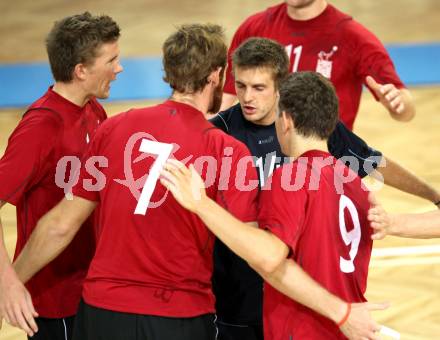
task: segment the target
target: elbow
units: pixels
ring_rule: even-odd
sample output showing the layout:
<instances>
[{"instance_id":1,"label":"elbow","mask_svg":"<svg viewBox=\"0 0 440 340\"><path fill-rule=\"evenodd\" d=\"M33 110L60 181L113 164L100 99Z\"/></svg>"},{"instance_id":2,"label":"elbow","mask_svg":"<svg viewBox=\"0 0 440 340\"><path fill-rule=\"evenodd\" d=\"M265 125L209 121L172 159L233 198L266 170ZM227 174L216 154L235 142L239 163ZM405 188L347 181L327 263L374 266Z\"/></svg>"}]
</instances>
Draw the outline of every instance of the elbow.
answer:
<instances>
[{"instance_id":1,"label":"elbow","mask_svg":"<svg viewBox=\"0 0 440 340\"><path fill-rule=\"evenodd\" d=\"M48 228L48 235L50 239L54 238L55 239L63 239L61 240L70 239L72 236L72 231L71 233L72 228L70 226L61 224L56 224L58 225L53 225Z\"/></svg>"},{"instance_id":2,"label":"elbow","mask_svg":"<svg viewBox=\"0 0 440 340\"><path fill-rule=\"evenodd\" d=\"M263 278L268 277L274 274L283 262L285 260L286 256L285 252L279 251L267 253L257 259L253 263L249 262L249 265L260 274Z\"/></svg>"},{"instance_id":3,"label":"elbow","mask_svg":"<svg viewBox=\"0 0 440 340\"><path fill-rule=\"evenodd\" d=\"M50 240L56 239L57 240L63 240L68 239L72 237L73 229L69 224L65 223L59 219L48 219L46 222L42 219L41 221L42 229L45 229L45 233ZM38 224L36 229L37 231L38 229Z\"/></svg>"}]
</instances>

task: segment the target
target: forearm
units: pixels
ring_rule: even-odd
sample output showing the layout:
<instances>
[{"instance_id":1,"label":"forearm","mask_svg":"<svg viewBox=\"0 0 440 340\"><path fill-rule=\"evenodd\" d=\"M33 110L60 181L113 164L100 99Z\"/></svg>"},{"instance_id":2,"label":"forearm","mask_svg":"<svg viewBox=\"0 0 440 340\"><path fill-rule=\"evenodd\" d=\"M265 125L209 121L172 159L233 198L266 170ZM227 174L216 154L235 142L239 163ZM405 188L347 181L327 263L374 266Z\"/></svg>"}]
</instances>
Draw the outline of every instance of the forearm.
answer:
<instances>
[{"instance_id":1,"label":"forearm","mask_svg":"<svg viewBox=\"0 0 440 340\"><path fill-rule=\"evenodd\" d=\"M275 272L269 275L261 274L266 281L272 286L287 296L301 304L330 319L336 323L340 321L346 311L347 303L330 293L307 274L301 267L291 260L285 259Z\"/></svg>"},{"instance_id":2,"label":"forearm","mask_svg":"<svg viewBox=\"0 0 440 340\"><path fill-rule=\"evenodd\" d=\"M392 222L389 234L391 235L410 238L433 238L440 237L440 211L434 211L430 212L417 214L401 214L389 215Z\"/></svg>"},{"instance_id":3,"label":"forearm","mask_svg":"<svg viewBox=\"0 0 440 340\"><path fill-rule=\"evenodd\" d=\"M411 172L390 159L385 155L376 171L380 172L384 179L384 183L395 188L405 192L428 200L434 203L438 202L440 199L440 193L424 181ZM374 178L374 171L372 175Z\"/></svg>"},{"instance_id":4,"label":"forearm","mask_svg":"<svg viewBox=\"0 0 440 340\"><path fill-rule=\"evenodd\" d=\"M1 218L0 219L0 277L4 277L2 276L10 274L13 269L6 248L4 240L3 229Z\"/></svg>"},{"instance_id":5,"label":"forearm","mask_svg":"<svg viewBox=\"0 0 440 340\"><path fill-rule=\"evenodd\" d=\"M59 219L51 217L50 213L40 220L21 253L14 263L14 267L20 280L25 283L36 273L43 267L57 257L67 246L76 234L67 232L59 232Z\"/></svg>"},{"instance_id":6,"label":"forearm","mask_svg":"<svg viewBox=\"0 0 440 340\"><path fill-rule=\"evenodd\" d=\"M401 113L397 113L392 111L389 111L391 116L396 120L401 121L409 121L413 119L415 115L416 111L412 96L409 90L404 88L403 87L400 91L402 96L402 100L404 107L403 111Z\"/></svg>"},{"instance_id":7,"label":"forearm","mask_svg":"<svg viewBox=\"0 0 440 340\"><path fill-rule=\"evenodd\" d=\"M287 248L284 243L275 236L268 232L242 222L233 216L211 199L205 198L199 206L197 214L212 232L225 244L234 252L248 262L253 268L268 272L274 270L281 260L287 256Z\"/></svg>"}]
</instances>

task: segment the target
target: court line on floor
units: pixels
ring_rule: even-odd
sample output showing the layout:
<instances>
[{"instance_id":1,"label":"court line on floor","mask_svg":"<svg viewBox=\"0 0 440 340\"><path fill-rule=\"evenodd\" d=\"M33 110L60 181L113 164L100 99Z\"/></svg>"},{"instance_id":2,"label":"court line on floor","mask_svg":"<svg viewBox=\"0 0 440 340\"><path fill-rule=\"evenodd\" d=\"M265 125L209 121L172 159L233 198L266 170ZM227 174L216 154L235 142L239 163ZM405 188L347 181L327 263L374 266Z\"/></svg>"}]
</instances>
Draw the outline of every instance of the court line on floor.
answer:
<instances>
[{"instance_id":1,"label":"court line on floor","mask_svg":"<svg viewBox=\"0 0 440 340\"><path fill-rule=\"evenodd\" d=\"M438 245L430 245L399 247L395 247L377 248L373 249L372 254L372 258L377 258L401 256L418 255L423 255L440 254L440 244Z\"/></svg>"},{"instance_id":2,"label":"court line on floor","mask_svg":"<svg viewBox=\"0 0 440 340\"><path fill-rule=\"evenodd\" d=\"M369 266L370 268L391 267L407 266L430 265L436 265L440 263L440 256L423 256L421 257L402 257L398 258L398 257L393 258L381 259L372 259Z\"/></svg>"}]
</instances>

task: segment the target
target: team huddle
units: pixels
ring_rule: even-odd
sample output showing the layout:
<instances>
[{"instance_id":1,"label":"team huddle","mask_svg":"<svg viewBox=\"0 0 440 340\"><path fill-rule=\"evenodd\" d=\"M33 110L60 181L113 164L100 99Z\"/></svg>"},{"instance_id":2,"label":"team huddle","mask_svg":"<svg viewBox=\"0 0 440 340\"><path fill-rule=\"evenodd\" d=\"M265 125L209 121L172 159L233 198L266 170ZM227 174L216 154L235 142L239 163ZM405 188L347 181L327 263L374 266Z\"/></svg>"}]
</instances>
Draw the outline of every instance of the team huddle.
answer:
<instances>
[{"instance_id":1,"label":"team huddle","mask_svg":"<svg viewBox=\"0 0 440 340\"><path fill-rule=\"evenodd\" d=\"M410 93L398 77L390 57L379 40L362 25L323 0L288 0L248 18L238 29L228 50L222 26L210 24L189 24L178 27L162 44L164 79L172 89L172 96L157 106L132 109L109 118L98 100L110 96L110 84L122 70L118 41L121 29L112 18L84 13L66 17L55 23L45 42L55 83L27 109L11 136L0 164L0 208L9 202L17 207L17 245L12 265L0 231L0 319L23 329L30 339L120 340L124 339L183 340L379 339L381 327L370 317L370 311L388 306L366 302L365 295L373 239L386 236L389 223L388 216L360 180L367 175L440 205L440 193L371 146L352 131L364 83L395 120L408 121L416 114Z\"/></svg>"}]
</instances>

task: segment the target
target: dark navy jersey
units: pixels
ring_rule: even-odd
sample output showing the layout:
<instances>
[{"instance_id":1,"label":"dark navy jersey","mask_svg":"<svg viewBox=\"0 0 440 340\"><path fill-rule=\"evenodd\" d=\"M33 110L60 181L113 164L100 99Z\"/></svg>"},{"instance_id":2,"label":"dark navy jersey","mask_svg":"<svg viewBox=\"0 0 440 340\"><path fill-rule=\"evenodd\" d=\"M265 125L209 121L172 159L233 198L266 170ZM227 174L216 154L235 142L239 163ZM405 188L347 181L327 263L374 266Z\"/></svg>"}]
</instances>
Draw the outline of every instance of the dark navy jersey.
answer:
<instances>
[{"instance_id":1,"label":"dark navy jersey","mask_svg":"<svg viewBox=\"0 0 440 340\"><path fill-rule=\"evenodd\" d=\"M243 117L240 105L238 104L229 109L220 113L210 120L214 125L245 144L249 149L254 158L254 162L260 179L260 187L264 186L264 182L272 173L275 167L280 166L284 161L286 156L282 154L280 145L276 136L275 127L274 123L267 126L257 125L248 121Z\"/></svg>"},{"instance_id":2,"label":"dark navy jersey","mask_svg":"<svg viewBox=\"0 0 440 340\"><path fill-rule=\"evenodd\" d=\"M219 322L242 325L255 324L262 324L262 293L263 281L256 272L252 270L246 262L232 252L220 241L216 240L214 255L214 264L213 287L216 298L216 309ZM275 169L289 159L283 154L276 136L275 123L265 126L253 124L244 118L240 104L238 104L225 111L221 112L210 120L215 126L244 143L249 149L254 158L255 165L260 179L260 188ZM358 173L360 177L364 177L377 167L381 160L382 153L368 146L361 138L345 127L343 123L339 121L328 141L329 152L336 158L343 158L346 164Z\"/></svg>"}]
</instances>

